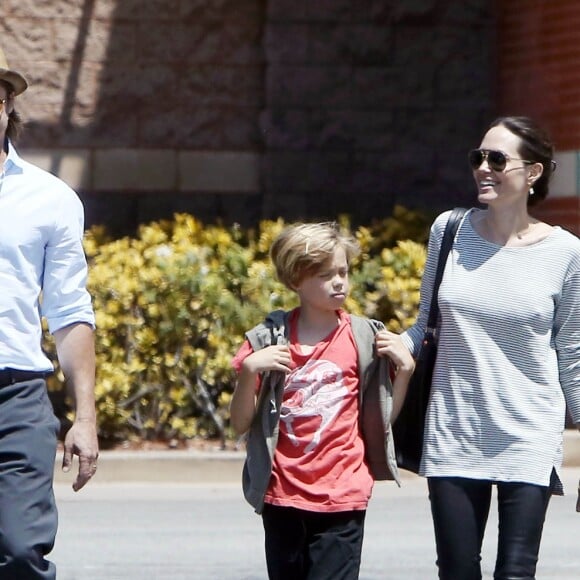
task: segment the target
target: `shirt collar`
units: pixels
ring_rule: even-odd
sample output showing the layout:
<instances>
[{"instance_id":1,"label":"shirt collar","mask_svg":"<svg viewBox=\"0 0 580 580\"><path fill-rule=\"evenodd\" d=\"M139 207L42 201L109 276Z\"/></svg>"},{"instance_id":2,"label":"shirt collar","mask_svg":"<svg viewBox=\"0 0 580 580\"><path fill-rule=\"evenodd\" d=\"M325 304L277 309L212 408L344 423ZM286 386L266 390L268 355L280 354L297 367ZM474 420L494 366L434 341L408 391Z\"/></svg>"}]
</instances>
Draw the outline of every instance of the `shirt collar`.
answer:
<instances>
[{"instance_id":1,"label":"shirt collar","mask_svg":"<svg viewBox=\"0 0 580 580\"><path fill-rule=\"evenodd\" d=\"M6 159L4 163L4 170L7 174L9 172L14 168L20 168L22 165L22 161L11 141L7 139L8 145L8 154Z\"/></svg>"}]
</instances>

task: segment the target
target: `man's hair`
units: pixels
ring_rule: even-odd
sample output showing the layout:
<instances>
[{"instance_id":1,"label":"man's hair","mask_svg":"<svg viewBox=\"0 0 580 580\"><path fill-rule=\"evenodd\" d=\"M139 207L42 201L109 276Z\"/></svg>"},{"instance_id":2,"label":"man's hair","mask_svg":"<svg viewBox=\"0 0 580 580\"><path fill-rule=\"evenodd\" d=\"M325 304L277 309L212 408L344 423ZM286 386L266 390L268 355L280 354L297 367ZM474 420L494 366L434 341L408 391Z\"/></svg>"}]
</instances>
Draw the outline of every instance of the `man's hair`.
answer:
<instances>
[{"instance_id":1,"label":"man's hair","mask_svg":"<svg viewBox=\"0 0 580 580\"><path fill-rule=\"evenodd\" d=\"M12 141L16 141L22 131L23 123L19 114L14 107L12 111L9 115L6 133L6 137ZM0 85L4 87L6 91L8 99L14 99L14 87L8 82L0 79Z\"/></svg>"},{"instance_id":2,"label":"man's hair","mask_svg":"<svg viewBox=\"0 0 580 580\"><path fill-rule=\"evenodd\" d=\"M304 278L319 271L333 255L337 248L342 248L345 252L348 265L360 254L360 247L356 239L346 232L341 232L336 223L325 222L323 223L300 223L286 227L275 239L270 250L270 256L275 267L279 280L290 289L294 290Z\"/></svg>"}]
</instances>

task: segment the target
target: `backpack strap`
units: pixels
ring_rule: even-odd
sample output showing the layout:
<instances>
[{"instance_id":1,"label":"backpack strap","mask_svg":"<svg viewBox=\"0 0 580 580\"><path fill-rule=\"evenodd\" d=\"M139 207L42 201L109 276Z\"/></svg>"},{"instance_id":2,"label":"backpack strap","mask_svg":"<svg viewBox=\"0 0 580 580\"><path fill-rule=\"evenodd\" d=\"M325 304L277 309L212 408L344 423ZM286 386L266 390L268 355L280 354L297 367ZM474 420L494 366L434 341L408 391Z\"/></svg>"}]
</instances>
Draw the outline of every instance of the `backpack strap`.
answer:
<instances>
[{"instance_id":1,"label":"backpack strap","mask_svg":"<svg viewBox=\"0 0 580 580\"><path fill-rule=\"evenodd\" d=\"M359 375L361 388L360 390L361 394L364 392L369 369L375 358L375 348L374 344L375 334L380 330L385 328L383 323L377 320L351 314L350 317L352 330L357 348L359 368Z\"/></svg>"},{"instance_id":2,"label":"backpack strap","mask_svg":"<svg viewBox=\"0 0 580 580\"><path fill-rule=\"evenodd\" d=\"M251 346L254 351L259 350L267 346L279 344L287 344L289 331L288 322L288 318L289 312L282 310L277 310L269 313L264 320L249 331L245 335Z\"/></svg>"},{"instance_id":3,"label":"backpack strap","mask_svg":"<svg viewBox=\"0 0 580 580\"><path fill-rule=\"evenodd\" d=\"M351 326L358 353L360 380L359 393L360 427L365 443L365 456L373 478L377 480L395 479L400 486L400 480L396 464L390 421L390 417L392 410L392 386L389 374L389 362L387 358L377 356L375 349L375 336L378 331L386 328L382 322L362 317L351 315Z\"/></svg>"}]
</instances>

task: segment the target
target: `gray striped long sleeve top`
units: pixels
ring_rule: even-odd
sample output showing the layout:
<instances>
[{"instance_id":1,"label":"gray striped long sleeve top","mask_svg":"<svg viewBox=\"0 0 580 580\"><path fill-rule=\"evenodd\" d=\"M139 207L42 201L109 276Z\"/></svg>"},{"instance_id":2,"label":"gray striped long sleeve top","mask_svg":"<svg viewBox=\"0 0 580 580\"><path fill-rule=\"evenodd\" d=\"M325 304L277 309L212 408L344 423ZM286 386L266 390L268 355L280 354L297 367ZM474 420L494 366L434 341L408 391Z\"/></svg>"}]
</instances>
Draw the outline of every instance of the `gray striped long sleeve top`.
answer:
<instances>
[{"instance_id":1,"label":"gray striped long sleeve top","mask_svg":"<svg viewBox=\"0 0 580 580\"><path fill-rule=\"evenodd\" d=\"M526 247L504 247L489 242L478 235L472 227L469 215L480 210L472 209L463 220L448 260L439 293L439 304L441 313L438 352L427 416L423 458L420 473L425 476L452 476L508 482L524 482L553 487L554 493L563 493L558 472L561 466L566 401L575 423L580 423L580 239L556 226L544 240ZM424 275L422 282L420 311L416 324L401 336L412 353L417 354L427 319L439 248L450 211L438 216L432 226Z\"/></svg>"}]
</instances>

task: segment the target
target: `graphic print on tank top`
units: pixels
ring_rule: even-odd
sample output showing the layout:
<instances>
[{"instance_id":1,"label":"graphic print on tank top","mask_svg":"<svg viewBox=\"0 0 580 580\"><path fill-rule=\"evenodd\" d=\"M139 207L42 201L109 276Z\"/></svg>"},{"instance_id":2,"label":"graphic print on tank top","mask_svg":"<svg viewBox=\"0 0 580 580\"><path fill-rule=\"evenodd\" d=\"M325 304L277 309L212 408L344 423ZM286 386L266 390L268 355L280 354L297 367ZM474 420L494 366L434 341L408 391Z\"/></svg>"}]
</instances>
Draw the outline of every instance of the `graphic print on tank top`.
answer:
<instances>
[{"instance_id":1,"label":"graphic print on tank top","mask_svg":"<svg viewBox=\"0 0 580 580\"><path fill-rule=\"evenodd\" d=\"M288 437L292 444L297 447L300 443L294 431L294 422L298 419L320 416L320 423L313 435L312 439L304 449L304 454L312 452L320 442L323 433L327 426L331 424L340 411L348 394L348 389L345 383L341 369L333 362L325 360L309 360L303 366L298 368L289 374L286 380L284 399L282 404L280 419L285 425Z\"/></svg>"}]
</instances>

